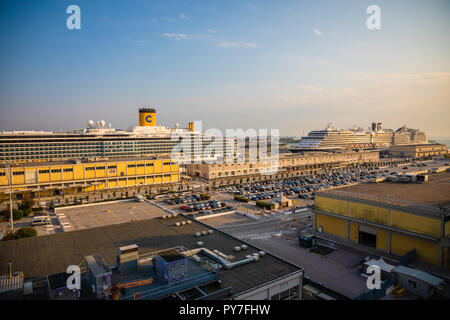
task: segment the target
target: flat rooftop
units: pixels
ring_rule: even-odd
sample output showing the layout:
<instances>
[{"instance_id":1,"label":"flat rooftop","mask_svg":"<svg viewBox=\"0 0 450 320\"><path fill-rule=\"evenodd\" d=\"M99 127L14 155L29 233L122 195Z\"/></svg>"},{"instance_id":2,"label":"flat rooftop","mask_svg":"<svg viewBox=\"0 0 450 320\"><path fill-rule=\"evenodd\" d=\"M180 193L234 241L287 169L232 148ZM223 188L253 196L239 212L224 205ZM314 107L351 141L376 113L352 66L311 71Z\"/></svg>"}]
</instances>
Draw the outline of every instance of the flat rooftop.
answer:
<instances>
[{"instance_id":1,"label":"flat rooftop","mask_svg":"<svg viewBox=\"0 0 450 320\"><path fill-rule=\"evenodd\" d=\"M81 267L85 267L83 257L94 254L100 254L109 266L115 265L118 247L135 244L139 245L139 255L144 255L171 248L182 246L189 250L198 248L197 242L202 240L205 248L212 250L216 249L225 254L234 256L233 261L243 260L246 256L261 250L248 244L248 249L236 253L232 249L245 243L218 230L205 236L196 237L194 233L205 231L212 228L194 220L189 224L178 226L174 223L190 220L181 215L167 219L157 218L130 222L57 234L17 240L0 242L0 274L6 274L8 261L13 263L13 271L22 271L27 279L66 272L66 268L70 265L79 265L83 262ZM260 286L274 280L301 270L302 269L267 253L257 261L238 266L229 270L221 269L218 274L225 287L231 287L235 294Z\"/></svg>"},{"instance_id":2,"label":"flat rooftop","mask_svg":"<svg viewBox=\"0 0 450 320\"><path fill-rule=\"evenodd\" d=\"M44 166L46 167L51 166L64 165L87 164L92 164L110 162L133 161L163 160L171 160L170 156L144 156L140 157L132 156L127 157L123 156L121 157L107 157L103 158L99 157L91 160L87 159L73 160L51 161L42 161L20 162L14 163L10 166L13 168L28 167L39 167ZM7 164L0 164L0 167L7 167Z\"/></svg>"},{"instance_id":3,"label":"flat rooftop","mask_svg":"<svg viewBox=\"0 0 450 320\"><path fill-rule=\"evenodd\" d=\"M429 179L429 183L395 183L391 182L359 184L341 188L335 192L337 194L341 193L349 197L359 197L363 199L367 194L367 201L371 196L374 201L390 203L394 200L400 200L396 204L401 206L402 202L404 206L413 207L416 203L419 209L419 205L426 205L429 207L443 207L450 208L450 172L442 172L428 175ZM334 193L334 191L326 191L322 193Z\"/></svg>"},{"instance_id":4,"label":"flat rooftop","mask_svg":"<svg viewBox=\"0 0 450 320\"><path fill-rule=\"evenodd\" d=\"M79 206L58 208L57 212L65 215L70 223L70 230L69 232L77 230L121 223L148 219L160 217L167 214L167 212L145 201L143 202L138 202L131 200L133 201L125 201L110 203L105 203L86 206Z\"/></svg>"}]
</instances>

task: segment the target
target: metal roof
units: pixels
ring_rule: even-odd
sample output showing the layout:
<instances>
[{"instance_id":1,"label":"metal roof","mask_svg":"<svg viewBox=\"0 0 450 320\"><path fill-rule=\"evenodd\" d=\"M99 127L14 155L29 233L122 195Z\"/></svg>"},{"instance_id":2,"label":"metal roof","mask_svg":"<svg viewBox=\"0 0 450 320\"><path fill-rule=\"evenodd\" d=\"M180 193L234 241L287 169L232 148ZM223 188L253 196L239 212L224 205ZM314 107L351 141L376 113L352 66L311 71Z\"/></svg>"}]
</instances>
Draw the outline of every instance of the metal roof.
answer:
<instances>
[{"instance_id":1,"label":"metal roof","mask_svg":"<svg viewBox=\"0 0 450 320\"><path fill-rule=\"evenodd\" d=\"M433 286L437 286L443 283L445 281L442 279L425 272L407 267L403 266L399 266L392 271L394 272L407 275L423 281Z\"/></svg>"}]
</instances>

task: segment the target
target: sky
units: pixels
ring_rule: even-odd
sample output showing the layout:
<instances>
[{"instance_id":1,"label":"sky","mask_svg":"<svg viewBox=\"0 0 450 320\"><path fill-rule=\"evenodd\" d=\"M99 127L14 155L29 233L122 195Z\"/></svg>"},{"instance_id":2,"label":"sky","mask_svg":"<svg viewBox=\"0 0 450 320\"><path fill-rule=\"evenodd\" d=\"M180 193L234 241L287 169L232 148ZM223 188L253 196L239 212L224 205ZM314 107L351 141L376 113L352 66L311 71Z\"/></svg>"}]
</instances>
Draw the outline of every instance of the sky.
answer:
<instances>
[{"instance_id":1,"label":"sky","mask_svg":"<svg viewBox=\"0 0 450 320\"><path fill-rule=\"evenodd\" d=\"M137 124L139 106L157 108L158 124L171 127L178 123L185 128L189 121L203 121L203 128L253 128L280 129L280 135L305 135L309 130L325 128L329 122L338 128L369 127L372 121L382 122L384 127L395 129L403 125L424 130L431 137L450 139L450 19L450 0L369 0L286 0L222 1L216 0L164 1L42 0L0 0L0 130L53 130L83 128L88 120L104 120L116 128L126 129ZM70 30L66 27L67 7L74 4L81 8L81 30ZM370 4L380 7L381 30L369 30L365 24L369 16L365 11Z\"/></svg>"}]
</instances>

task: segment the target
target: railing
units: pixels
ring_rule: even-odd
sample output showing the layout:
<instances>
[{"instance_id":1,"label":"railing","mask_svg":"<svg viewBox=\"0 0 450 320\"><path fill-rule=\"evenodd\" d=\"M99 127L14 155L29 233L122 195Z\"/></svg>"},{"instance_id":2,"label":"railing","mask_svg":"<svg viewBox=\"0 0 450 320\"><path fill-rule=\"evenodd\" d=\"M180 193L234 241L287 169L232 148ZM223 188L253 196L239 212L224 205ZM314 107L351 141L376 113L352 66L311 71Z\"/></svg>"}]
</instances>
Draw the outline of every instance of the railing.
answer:
<instances>
[{"instance_id":1,"label":"railing","mask_svg":"<svg viewBox=\"0 0 450 320\"><path fill-rule=\"evenodd\" d=\"M396 206L412 208L434 213L442 213L447 211L434 206L407 200L389 198L389 197L380 196L368 194L353 192L337 190L327 190L326 193L346 197L372 201L376 202L380 202L394 205Z\"/></svg>"},{"instance_id":2,"label":"railing","mask_svg":"<svg viewBox=\"0 0 450 320\"><path fill-rule=\"evenodd\" d=\"M158 298L181 290L191 288L203 284L215 281L219 278L217 273L209 273L207 274L201 274L190 278L180 283L170 285L166 285L148 290L139 292L139 299L144 299L149 300ZM134 295L129 295L120 299L125 300L135 299Z\"/></svg>"}]
</instances>

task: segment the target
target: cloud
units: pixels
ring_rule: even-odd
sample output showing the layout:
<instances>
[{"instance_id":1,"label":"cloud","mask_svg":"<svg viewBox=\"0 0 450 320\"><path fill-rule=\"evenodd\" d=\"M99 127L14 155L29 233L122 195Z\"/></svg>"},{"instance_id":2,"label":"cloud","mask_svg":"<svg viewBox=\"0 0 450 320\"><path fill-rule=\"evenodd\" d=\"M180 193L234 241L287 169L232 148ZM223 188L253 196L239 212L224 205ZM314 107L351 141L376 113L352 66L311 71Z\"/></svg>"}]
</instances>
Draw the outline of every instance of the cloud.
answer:
<instances>
[{"instance_id":1,"label":"cloud","mask_svg":"<svg viewBox=\"0 0 450 320\"><path fill-rule=\"evenodd\" d=\"M164 33L161 35L165 37L174 38L174 39L179 41L182 40L190 40L194 38L194 35L185 34L179 33Z\"/></svg>"},{"instance_id":2,"label":"cloud","mask_svg":"<svg viewBox=\"0 0 450 320\"><path fill-rule=\"evenodd\" d=\"M310 86L306 85L307 86L298 86L295 88L300 89L313 92L320 92L324 90L323 88L319 87Z\"/></svg>"},{"instance_id":3,"label":"cloud","mask_svg":"<svg viewBox=\"0 0 450 320\"><path fill-rule=\"evenodd\" d=\"M257 48L259 47L255 44L250 42L236 42L222 41L224 42L220 42L217 46L223 48Z\"/></svg>"},{"instance_id":4,"label":"cloud","mask_svg":"<svg viewBox=\"0 0 450 320\"><path fill-rule=\"evenodd\" d=\"M148 21L153 24L158 23L162 21L168 22L172 22L175 20L172 18L165 17L163 18L152 18L152 19Z\"/></svg>"},{"instance_id":5,"label":"cloud","mask_svg":"<svg viewBox=\"0 0 450 320\"><path fill-rule=\"evenodd\" d=\"M189 20L191 19L186 15L184 14L179 14L180 19L188 21Z\"/></svg>"},{"instance_id":6,"label":"cloud","mask_svg":"<svg viewBox=\"0 0 450 320\"><path fill-rule=\"evenodd\" d=\"M207 29L206 32L209 33L215 33L215 30L213 29Z\"/></svg>"},{"instance_id":7,"label":"cloud","mask_svg":"<svg viewBox=\"0 0 450 320\"><path fill-rule=\"evenodd\" d=\"M301 66L313 64L323 65L328 64L328 61L323 59L310 57L302 56L298 56L290 54L286 54L281 56L280 59L285 61L289 63L290 64L297 66Z\"/></svg>"},{"instance_id":8,"label":"cloud","mask_svg":"<svg viewBox=\"0 0 450 320\"><path fill-rule=\"evenodd\" d=\"M314 33L318 36L322 36L323 35L322 31L321 31L317 29L313 29Z\"/></svg>"}]
</instances>

